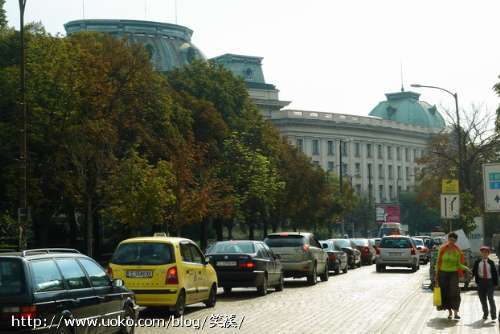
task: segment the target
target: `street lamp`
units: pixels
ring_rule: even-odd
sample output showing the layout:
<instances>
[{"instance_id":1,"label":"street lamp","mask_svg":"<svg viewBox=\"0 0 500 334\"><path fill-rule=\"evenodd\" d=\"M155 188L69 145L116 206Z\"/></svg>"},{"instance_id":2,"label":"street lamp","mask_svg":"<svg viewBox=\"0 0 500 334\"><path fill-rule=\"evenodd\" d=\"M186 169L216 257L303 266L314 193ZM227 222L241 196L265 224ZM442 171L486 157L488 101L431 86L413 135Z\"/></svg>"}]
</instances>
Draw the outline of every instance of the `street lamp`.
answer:
<instances>
[{"instance_id":1,"label":"street lamp","mask_svg":"<svg viewBox=\"0 0 500 334\"><path fill-rule=\"evenodd\" d=\"M20 190L18 216L19 232L19 249L26 249L26 235L27 237L26 223L29 218L27 192L27 120L26 97L26 85L25 62L25 47L24 24L24 15L26 3L27 0L19 0L20 18L20 96L19 107L22 119L22 123L20 131L21 138L20 139Z\"/></svg>"},{"instance_id":2,"label":"street lamp","mask_svg":"<svg viewBox=\"0 0 500 334\"><path fill-rule=\"evenodd\" d=\"M460 122L460 118L458 104L458 96L456 92L454 93L448 90L441 87L427 85L415 84L411 84L411 87L420 88L428 88L440 90L445 92L449 94L453 97L455 101L456 121L456 126L458 146L458 174L459 188L463 190L462 179L462 172L463 174L462 165L462 159L463 149L462 136Z\"/></svg>"}]
</instances>

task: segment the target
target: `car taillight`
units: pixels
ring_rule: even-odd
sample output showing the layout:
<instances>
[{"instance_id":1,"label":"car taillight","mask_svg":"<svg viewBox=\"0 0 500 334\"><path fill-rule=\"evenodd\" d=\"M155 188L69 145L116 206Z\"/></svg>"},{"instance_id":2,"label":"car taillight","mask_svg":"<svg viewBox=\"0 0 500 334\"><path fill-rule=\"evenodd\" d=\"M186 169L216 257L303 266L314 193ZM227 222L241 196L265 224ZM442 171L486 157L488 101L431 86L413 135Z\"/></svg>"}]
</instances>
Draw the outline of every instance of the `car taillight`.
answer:
<instances>
[{"instance_id":1,"label":"car taillight","mask_svg":"<svg viewBox=\"0 0 500 334\"><path fill-rule=\"evenodd\" d=\"M304 244L303 247L303 251L306 252L309 250L310 246L308 244Z\"/></svg>"},{"instance_id":2,"label":"car taillight","mask_svg":"<svg viewBox=\"0 0 500 334\"><path fill-rule=\"evenodd\" d=\"M246 268L250 269L255 267L255 263L251 261L247 261L249 262L243 262L239 264L239 267L242 268Z\"/></svg>"},{"instance_id":3,"label":"car taillight","mask_svg":"<svg viewBox=\"0 0 500 334\"><path fill-rule=\"evenodd\" d=\"M416 251L415 248L412 247L411 250L411 255L416 255Z\"/></svg>"},{"instance_id":4,"label":"car taillight","mask_svg":"<svg viewBox=\"0 0 500 334\"><path fill-rule=\"evenodd\" d=\"M380 255L380 250L377 246L377 248L375 248L376 252L376 255Z\"/></svg>"},{"instance_id":5,"label":"car taillight","mask_svg":"<svg viewBox=\"0 0 500 334\"><path fill-rule=\"evenodd\" d=\"M113 276L113 272L112 267L108 266L107 270L108 276L112 278Z\"/></svg>"},{"instance_id":6,"label":"car taillight","mask_svg":"<svg viewBox=\"0 0 500 334\"><path fill-rule=\"evenodd\" d=\"M369 248L367 247L363 247L363 249L362 249L364 253L368 253L369 252Z\"/></svg>"},{"instance_id":7,"label":"car taillight","mask_svg":"<svg viewBox=\"0 0 500 334\"><path fill-rule=\"evenodd\" d=\"M331 253L328 255L329 259L330 260L335 261L336 259L336 258L335 254Z\"/></svg>"},{"instance_id":8,"label":"car taillight","mask_svg":"<svg viewBox=\"0 0 500 334\"><path fill-rule=\"evenodd\" d=\"M5 318L13 318L11 317L18 319L32 319L36 317L38 314L37 309L38 308L34 305L30 306L12 307L4 307L2 310L2 317Z\"/></svg>"},{"instance_id":9,"label":"car taillight","mask_svg":"<svg viewBox=\"0 0 500 334\"><path fill-rule=\"evenodd\" d=\"M177 269L175 265L174 267L172 267L167 270L166 279L166 284L178 284L178 278Z\"/></svg>"}]
</instances>

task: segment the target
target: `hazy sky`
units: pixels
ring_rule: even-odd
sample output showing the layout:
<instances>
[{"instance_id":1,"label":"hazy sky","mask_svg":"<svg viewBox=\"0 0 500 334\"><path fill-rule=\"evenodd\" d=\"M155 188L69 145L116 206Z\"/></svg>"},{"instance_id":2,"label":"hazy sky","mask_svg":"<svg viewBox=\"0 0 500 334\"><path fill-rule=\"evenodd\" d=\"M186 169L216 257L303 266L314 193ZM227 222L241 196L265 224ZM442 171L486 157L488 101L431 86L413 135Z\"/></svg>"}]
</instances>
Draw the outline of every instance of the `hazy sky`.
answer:
<instances>
[{"instance_id":1,"label":"hazy sky","mask_svg":"<svg viewBox=\"0 0 500 334\"><path fill-rule=\"evenodd\" d=\"M472 103L481 104L493 113L500 101L492 90L500 72L500 33L498 27L500 1L488 0L479 1L455 0L348 0L178 0L178 23L194 30L193 41L209 58L226 53L234 53L264 57L263 65L266 82L277 85L282 99L293 101L291 108L366 115L380 101L385 99L384 93L397 91L401 88L400 65L402 61L406 89L412 83L438 85L459 93L460 106L467 109ZM141 19L175 23L175 0L85 0L85 18ZM83 18L83 0L27 0L26 21L41 21L50 33L64 32L63 24L68 21ZM439 106L453 107L452 97L440 92L421 89L422 99ZM6 8L10 24L18 26L18 0L6 0Z\"/></svg>"}]
</instances>

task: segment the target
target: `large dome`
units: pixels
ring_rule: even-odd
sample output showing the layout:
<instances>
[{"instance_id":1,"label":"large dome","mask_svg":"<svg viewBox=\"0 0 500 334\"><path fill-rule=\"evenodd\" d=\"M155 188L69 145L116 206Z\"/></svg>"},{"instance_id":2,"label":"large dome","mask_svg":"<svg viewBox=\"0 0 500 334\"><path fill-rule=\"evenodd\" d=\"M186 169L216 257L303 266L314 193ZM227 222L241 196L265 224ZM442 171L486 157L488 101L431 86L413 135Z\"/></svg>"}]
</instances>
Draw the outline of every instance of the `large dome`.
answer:
<instances>
[{"instance_id":1,"label":"large dome","mask_svg":"<svg viewBox=\"0 0 500 334\"><path fill-rule=\"evenodd\" d=\"M68 22L64 26L68 35L82 31L94 31L108 33L114 36L121 37L127 37L130 41L144 45L144 46L151 56L151 60L156 70L164 72L180 66L186 65L196 59L205 59L204 55L191 42L192 30L183 26L165 23L145 21L129 20L123 20L92 19L88 20L79 20Z\"/></svg>"},{"instance_id":2,"label":"large dome","mask_svg":"<svg viewBox=\"0 0 500 334\"><path fill-rule=\"evenodd\" d=\"M430 105L426 102L419 100L420 94L408 91L404 91L400 92L386 94L387 100L379 103L368 115L379 117L383 119L392 120L397 122L419 126L429 128L443 129L446 125L444 119L435 106Z\"/></svg>"}]
</instances>

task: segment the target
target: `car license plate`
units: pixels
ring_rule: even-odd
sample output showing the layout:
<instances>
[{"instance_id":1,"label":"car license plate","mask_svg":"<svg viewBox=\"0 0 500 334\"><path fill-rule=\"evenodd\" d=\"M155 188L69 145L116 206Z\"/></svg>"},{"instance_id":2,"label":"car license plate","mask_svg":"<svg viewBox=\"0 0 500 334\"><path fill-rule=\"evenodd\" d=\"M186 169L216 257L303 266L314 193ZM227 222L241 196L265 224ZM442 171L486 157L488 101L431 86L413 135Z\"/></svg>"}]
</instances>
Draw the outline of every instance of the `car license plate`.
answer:
<instances>
[{"instance_id":1,"label":"car license plate","mask_svg":"<svg viewBox=\"0 0 500 334\"><path fill-rule=\"evenodd\" d=\"M237 262L235 261L217 261L217 266L223 267L236 266L237 264Z\"/></svg>"},{"instance_id":2,"label":"car license plate","mask_svg":"<svg viewBox=\"0 0 500 334\"><path fill-rule=\"evenodd\" d=\"M392 256L401 256L401 253L399 252L389 252L389 255Z\"/></svg>"},{"instance_id":3,"label":"car license plate","mask_svg":"<svg viewBox=\"0 0 500 334\"><path fill-rule=\"evenodd\" d=\"M141 271L135 270L133 271L128 271L126 272L126 276L129 278L151 278L153 273L152 271Z\"/></svg>"}]
</instances>

